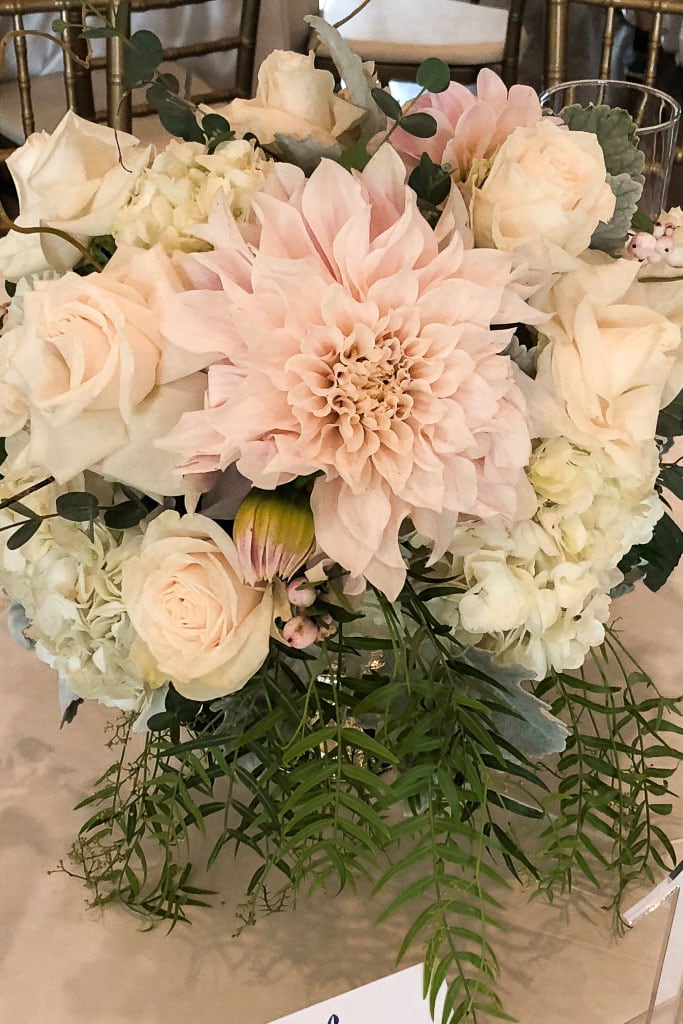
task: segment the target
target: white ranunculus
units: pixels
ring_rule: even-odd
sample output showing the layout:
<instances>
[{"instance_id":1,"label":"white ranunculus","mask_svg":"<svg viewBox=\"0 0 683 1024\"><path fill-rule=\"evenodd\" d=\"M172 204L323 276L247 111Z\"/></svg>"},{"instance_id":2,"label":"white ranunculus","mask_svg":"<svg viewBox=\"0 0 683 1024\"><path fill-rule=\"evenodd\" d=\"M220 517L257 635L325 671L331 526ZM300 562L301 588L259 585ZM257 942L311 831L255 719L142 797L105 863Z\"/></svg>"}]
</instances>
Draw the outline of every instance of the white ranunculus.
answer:
<instances>
[{"instance_id":1,"label":"white ranunculus","mask_svg":"<svg viewBox=\"0 0 683 1024\"><path fill-rule=\"evenodd\" d=\"M147 248L159 243L168 251L195 251L210 248L192 233L197 225L206 223L217 193L223 193L232 214L239 220L245 219L251 210L252 197L260 190L273 165L252 143L238 140L223 143L210 155L201 143L172 141L155 159L151 167L143 171L129 200L120 210L114 223L113 234L117 242Z\"/></svg>"},{"instance_id":2,"label":"white ranunculus","mask_svg":"<svg viewBox=\"0 0 683 1024\"><path fill-rule=\"evenodd\" d=\"M260 667L268 655L271 629L275 612L273 585L251 587L245 583L233 541L216 523L199 514L182 516L167 510L149 524L139 554L129 559L123 568L123 601L142 646L140 655L142 663L154 662L158 673L167 675L181 693L191 699L208 700L240 689Z\"/></svg>"},{"instance_id":3,"label":"white ranunculus","mask_svg":"<svg viewBox=\"0 0 683 1024\"><path fill-rule=\"evenodd\" d=\"M586 249L599 222L608 222L614 212L615 197L606 181L606 169L602 150L594 134L567 130L550 119L544 119L535 126L518 128L510 134L498 151L483 186L475 189L472 201L472 219L476 245L517 253L517 257L533 269L547 271L569 269L573 259Z\"/></svg>"},{"instance_id":4,"label":"white ranunculus","mask_svg":"<svg viewBox=\"0 0 683 1024\"><path fill-rule=\"evenodd\" d=\"M152 147L143 147L134 137L88 121L69 111L51 135L44 131L31 135L25 144L8 158L7 163L17 188L20 212L16 222L23 227L49 226L61 229L85 243L95 236L109 234L119 210L136 183L139 174L149 161ZM10 233L0 243L0 272L10 281L51 268L63 273L76 264L82 255L69 242L52 235Z\"/></svg>"},{"instance_id":5,"label":"white ranunculus","mask_svg":"<svg viewBox=\"0 0 683 1024\"><path fill-rule=\"evenodd\" d=\"M256 96L252 100L237 99L217 111L225 116L238 134L254 133L263 146L273 143L276 134L305 138L313 137L324 145L332 145L339 136L359 122L365 114L365 110L354 105L336 93L334 79L331 73L315 68L313 52L306 56L288 51L275 50L265 58L259 69Z\"/></svg>"},{"instance_id":6,"label":"white ranunculus","mask_svg":"<svg viewBox=\"0 0 683 1024\"><path fill-rule=\"evenodd\" d=\"M29 415L31 458L63 483L85 469L95 469L119 480L159 494L181 493L184 487L173 458L156 447L155 441L172 427L184 412L202 408L206 375L195 371L205 362L202 355L184 352L168 344L159 332L154 306L154 290L166 293L183 286L159 246L148 252L133 251L131 260L119 253L101 274L82 277L71 271L58 280L35 282L35 289L24 296L24 322L2 336L7 362L1 377L0 422L20 424ZM20 407L23 395L28 409Z\"/></svg>"}]
</instances>

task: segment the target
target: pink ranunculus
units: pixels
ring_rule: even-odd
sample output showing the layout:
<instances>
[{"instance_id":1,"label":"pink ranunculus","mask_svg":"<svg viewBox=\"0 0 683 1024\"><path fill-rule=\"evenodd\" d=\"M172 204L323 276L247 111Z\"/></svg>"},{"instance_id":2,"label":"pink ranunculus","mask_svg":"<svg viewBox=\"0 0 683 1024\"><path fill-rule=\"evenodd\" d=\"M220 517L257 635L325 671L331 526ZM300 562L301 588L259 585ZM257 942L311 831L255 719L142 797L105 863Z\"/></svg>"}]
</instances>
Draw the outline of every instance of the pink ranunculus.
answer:
<instances>
[{"instance_id":1,"label":"pink ranunculus","mask_svg":"<svg viewBox=\"0 0 683 1024\"><path fill-rule=\"evenodd\" d=\"M260 193L254 205L261 230L247 242L227 212L216 216L205 231L214 251L184 256L182 266L196 290L170 297L162 313L162 329L176 346L219 347L226 360L209 368L206 408L186 415L162 444L184 456L186 473L223 469L232 464L259 488L270 489L301 475L318 473L311 496L317 542L326 555L355 576L369 580L392 599L400 592L406 573L398 538L401 525L408 517L438 552L446 547L459 515L514 517L531 448L524 402L512 376L510 360L500 354L510 340L510 330L492 331L510 283L510 257L490 250L467 251L458 232L436 236L421 215L400 158L384 145L362 174L351 175L334 162L324 160L309 180L285 167L280 195ZM210 343L198 336L198 327L209 322Z\"/></svg>"},{"instance_id":2,"label":"pink ranunculus","mask_svg":"<svg viewBox=\"0 0 683 1024\"><path fill-rule=\"evenodd\" d=\"M409 170L416 166L423 152L427 153L435 163L450 164L455 180L464 181L476 159L489 159L516 128L534 126L543 116L537 93L530 87L516 84L508 91L501 79L490 69L483 69L478 75L476 96L464 85L453 81L444 93L423 95L411 109L428 113L437 121L437 133L430 139L421 139L410 135L400 128L396 129L391 138L393 146L400 154Z\"/></svg>"}]
</instances>

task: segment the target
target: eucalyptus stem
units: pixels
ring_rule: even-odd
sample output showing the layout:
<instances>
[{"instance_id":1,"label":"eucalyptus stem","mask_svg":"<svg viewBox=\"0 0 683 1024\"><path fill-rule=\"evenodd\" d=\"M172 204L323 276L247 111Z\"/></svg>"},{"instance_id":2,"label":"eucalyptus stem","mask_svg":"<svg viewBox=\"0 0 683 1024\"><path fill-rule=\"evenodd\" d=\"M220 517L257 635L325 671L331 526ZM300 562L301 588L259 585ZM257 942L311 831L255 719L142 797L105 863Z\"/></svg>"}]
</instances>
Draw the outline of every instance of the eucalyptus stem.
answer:
<instances>
[{"instance_id":1,"label":"eucalyptus stem","mask_svg":"<svg viewBox=\"0 0 683 1024\"><path fill-rule=\"evenodd\" d=\"M15 502L20 501L54 482L54 477L51 476L28 487L14 495L4 500L0 501L0 510L7 508L14 504Z\"/></svg>"},{"instance_id":2,"label":"eucalyptus stem","mask_svg":"<svg viewBox=\"0 0 683 1024\"><path fill-rule=\"evenodd\" d=\"M351 12L338 21L333 24L334 29L338 29L347 23L361 12L364 8L368 6L371 0L362 0L362 2L355 7Z\"/></svg>"}]
</instances>

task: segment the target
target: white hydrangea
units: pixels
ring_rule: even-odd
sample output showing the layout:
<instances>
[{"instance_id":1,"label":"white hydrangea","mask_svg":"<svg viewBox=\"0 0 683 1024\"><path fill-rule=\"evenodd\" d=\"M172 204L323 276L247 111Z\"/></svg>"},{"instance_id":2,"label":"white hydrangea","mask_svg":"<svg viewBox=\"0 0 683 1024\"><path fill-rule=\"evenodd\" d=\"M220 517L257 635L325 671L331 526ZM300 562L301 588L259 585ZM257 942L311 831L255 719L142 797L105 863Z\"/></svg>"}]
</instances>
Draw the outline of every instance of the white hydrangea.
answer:
<instances>
[{"instance_id":1,"label":"white hydrangea","mask_svg":"<svg viewBox=\"0 0 683 1024\"><path fill-rule=\"evenodd\" d=\"M118 245L127 244L148 249L160 242L168 253L176 250L199 251L210 247L192 234L196 226L206 223L217 193L222 192L227 197L231 211L238 220L246 220L251 210L253 197L262 187L274 164L254 144L243 140L228 141L219 145L214 153L209 154L201 143L173 140L155 159L151 167L142 173L128 202L122 208L114 224L113 235Z\"/></svg>"},{"instance_id":2,"label":"white hydrangea","mask_svg":"<svg viewBox=\"0 0 683 1024\"><path fill-rule=\"evenodd\" d=\"M142 532L136 528L118 534L97 521L94 525L91 539L81 526L58 519L51 522L51 545L35 565L32 584L33 618L31 634L37 639L35 654L67 679L73 691L81 697L130 710L140 708L148 694L148 688L131 656L135 634L121 599L121 574L124 561L138 551Z\"/></svg>"},{"instance_id":3,"label":"white hydrangea","mask_svg":"<svg viewBox=\"0 0 683 1024\"><path fill-rule=\"evenodd\" d=\"M139 528L115 533L99 522L94 523L92 540L82 524L55 517L44 520L32 539L14 551L7 547L7 540L27 516L10 508L0 509L0 528L7 527L0 535L0 585L12 599L22 605L31 624L30 635L36 642L35 651L39 658L57 670L79 696L130 709L140 707L149 690L130 656L134 633L121 601L121 573L123 561L137 550L142 534ZM1 467L0 502L47 478L45 470L28 464L27 435L23 433L7 439L8 457ZM53 515L58 494L85 489L96 494L103 503L111 501L111 486L89 475L76 477L63 487L51 482L23 499L23 504L41 517Z\"/></svg>"},{"instance_id":4,"label":"white hydrangea","mask_svg":"<svg viewBox=\"0 0 683 1024\"><path fill-rule=\"evenodd\" d=\"M610 605L610 592L623 578L616 565L633 544L647 542L663 508L652 488L656 470L656 448L642 478L624 476L603 451L587 452L558 437L537 447L528 471L540 504L533 519L513 526L480 523L458 527L441 568L461 590L440 600L438 613L462 643L488 650L503 664L518 664L528 668L535 678L543 679L551 669L561 671L581 666L590 648L602 642Z\"/></svg>"}]
</instances>

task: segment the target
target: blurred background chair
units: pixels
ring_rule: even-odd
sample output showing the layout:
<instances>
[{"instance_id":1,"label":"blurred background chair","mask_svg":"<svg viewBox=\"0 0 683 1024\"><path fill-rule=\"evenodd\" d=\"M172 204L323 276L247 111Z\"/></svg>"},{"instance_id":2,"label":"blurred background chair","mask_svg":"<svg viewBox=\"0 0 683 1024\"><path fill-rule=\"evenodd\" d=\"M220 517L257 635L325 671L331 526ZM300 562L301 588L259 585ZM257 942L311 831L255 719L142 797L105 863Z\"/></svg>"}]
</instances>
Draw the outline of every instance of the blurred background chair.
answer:
<instances>
[{"instance_id":1,"label":"blurred background chair","mask_svg":"<svg viewBox=\"0 0 683 1024\"><path fill-rule=\"evenodd\" d=\"M131 29L146 28L158 34L164 46L166 60L161 70L172 71L183 83L187 70L192 74L192 96L196 101L209 102L251 95L260 8L273 0L131 0ZM103 41L95 40L89 70L47 38L29 35L11 40L0 86L0 133L10 145L19 145L34 129L52 130L68 107L86 118L111 122L119 97L110 95L116 88L116 47L110 46L106 55ZM57 16L72 26L63 35L85 57L85 42L77 37L82 8L81 0L0 0L0 35L7 31L29 29L51 34L51 24ZM134 129L147 137L160 134L156 118L140 119L149 112L142 89L133 98ZM273 34L279 45L286 45L284 24L278 22Z\"/></svg>"},{"instance_id":2,"label":"blurred background chair","mask_svg":"<svg viewBox=\"0 0 683 1024\"><path fill-rule=\"evenodd\" d=\"M647 85L656 85L663 15L683 15L683 0L546 0L545 56L544 83L549 87L574 78L591 76L585 69L586 46L576 47L579 38L599 43L599 51L591 77L623 79L628 59L624 60L624 50L631 46L633 30L624 17L623 11L632 11L637 15L650 15L648 30L645 34L645 45L642 74L638 78ZM587 35L581 24L581 18L590 18L591 31ZM575 70L575 56L583 58L580 71ZM581 54L573 53L578 48Z\"/></svg>"},{"instance_id":3,"label":"blurred background chair","mask_svg":"<svg viewBox=\"0 0 683 1024\"><path fill-rule=\"evenodd\" d=\"M351 48L365 60L374 61L378 76L385 85L389 80L413 81L418 66L428 56L438 57L450 66L452 79L467 83L474 82L481 67L492 67L500 72L507 85L515 84L517 77L525 0L510 0L508 9L453 0L372 0L352 17L348 17L359 5L360 0L323 0L323 13L328 22L339 23L339 31ZM317 64L331 69L328 54L322 46L317 51Z\"/></svg>"}]
</instances>

